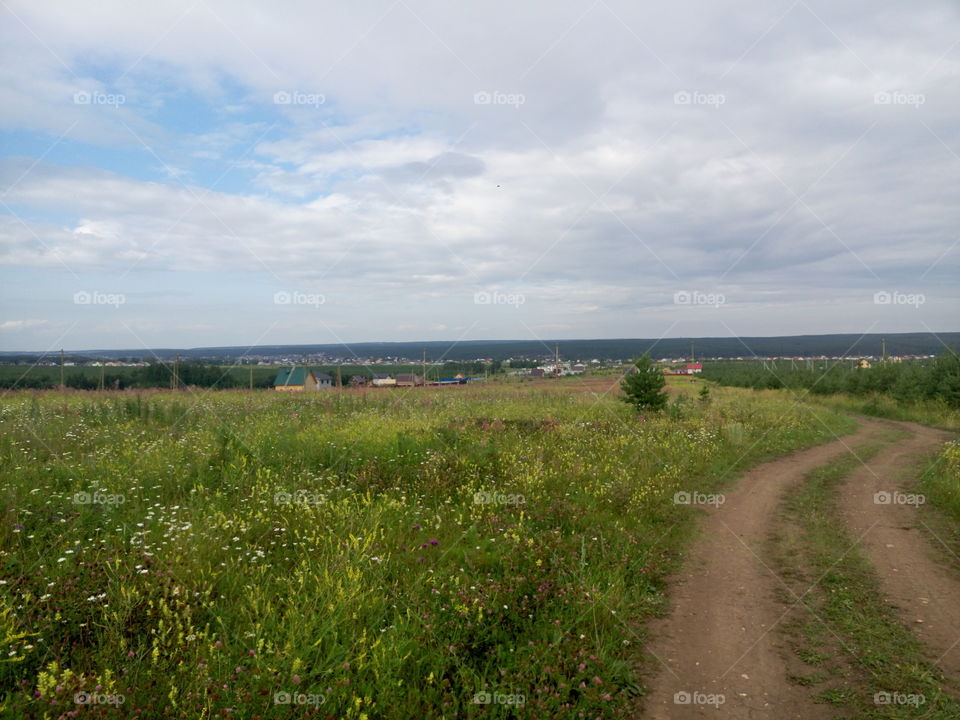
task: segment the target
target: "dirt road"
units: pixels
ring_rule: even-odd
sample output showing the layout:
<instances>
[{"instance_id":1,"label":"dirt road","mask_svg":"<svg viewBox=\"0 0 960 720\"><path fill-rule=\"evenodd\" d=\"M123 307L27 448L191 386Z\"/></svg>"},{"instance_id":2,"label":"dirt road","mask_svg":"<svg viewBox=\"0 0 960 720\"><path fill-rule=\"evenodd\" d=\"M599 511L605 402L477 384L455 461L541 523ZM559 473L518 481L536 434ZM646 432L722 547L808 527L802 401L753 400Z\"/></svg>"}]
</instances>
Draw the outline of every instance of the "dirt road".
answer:
<instances>
[{"instance_id":1,"label":"dirt road","mask_svg":"<svg viewBox=\"0 0 960 720\"><path fill-rule=\"evenodd\" d=\"M782 494L814 468L829 463L892 426L912 432L910 439L885 448L844 482L842 511L852 537L861 539L862 547L883 578L883 590L903 609L903 619L914 627L947 673L960 678L960 582L931 557L931 548L915 528L915 506L900 484L905 472L916 469L921 456L934 450L947 436L929 428L910 424L863 420L859 431L850 436L760 465L745 474L725 499L703 522L702 533L673 589L671 615L650 625L654 640L650 649L660 666L644 705L643 718L764 718L813 720L832 717L830 708L814 702L809 690L789 681L789 657L780 634L773 631L789 611L777 595L792 594L764 560L763 544L770 535Z\"/></svg>"},{"instance_id":2,"label":"dirt road","mask_svg":"<svg viewBox=\"0 0 960 720\"><path fill-rule=\"evenodd\" d=\"M715 716L726 718L795 718L807 720L831 717L828 710L812 702L806 689L788 682L778 634L772 631L786 610L775 595L784 587L774 572L765 565L763 548L782 493L815 468L837 458L875 432L874 426L864 426L855 434L763 464L746 473L724 501L703 523L701 539L696 543L672 593L672 611L670 616L651 625L654 641L651 650L662 664L646 701L644 718L699 718L714 710L711 696L722 695L724 700Z\"/></svg>"},{"instance_id":3,"label":"dirt road","mask_svg":"<svg viewBox=\"0 0 960 720\"><path fill-rule=\"evenodd\" d=\"M932 657L949 677L960 678L960 579L934 558L930 543L918 529L918 503L924 499L906 491L900 482L904 469L917 468L948 436L944 433L924 426L896 422L895 427L914 433L911 438L884 449L846 480L842 489L841 509L849 532L854 539L863 536L860 546L880 576L882 592L899 608L902 619L932 652ZM946 554L947 550L942 545L937 551Z\"/></svg>"}]
</instances>

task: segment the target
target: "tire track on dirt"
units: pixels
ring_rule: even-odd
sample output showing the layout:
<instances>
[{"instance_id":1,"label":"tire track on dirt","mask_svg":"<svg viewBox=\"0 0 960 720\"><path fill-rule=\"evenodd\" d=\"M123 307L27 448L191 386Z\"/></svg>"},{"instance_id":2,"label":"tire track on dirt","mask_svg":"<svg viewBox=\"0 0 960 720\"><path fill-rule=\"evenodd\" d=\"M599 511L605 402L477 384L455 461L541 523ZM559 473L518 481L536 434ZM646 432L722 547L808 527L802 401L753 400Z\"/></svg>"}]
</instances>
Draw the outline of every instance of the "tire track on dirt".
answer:
<instances>
[{"instance_id":1,"label":"tire track on dirt","mask_svg":"<svg viewBox=\"0 0 960 720\"><path fill-rule=\"evenodd\" d=\"M890 426L909 432L912 437L883 450L847 478L841 488L841 511L850 534L856 537L864 535L860 546L878 573L883 594L898 607L901 618L933 653L932 657L946 674L956 680L960 678L960 582L954 573L931 557L937 552L948 552L945 548L934 549L918 528L917 506L910 502L916 499L903 485L903 474L906 469L919 466L923 459L951 437L944 432L913 423L889 422Z\"/></svg>"},{"instance_id":2,"label":"tire track on dirt","mask_svg":"<svg viewBox=\"0 0 960 720\"><path fill-rule=\"evenodd\" d=\"M807 690L789 681L782 638L771 630L785 617L785 608L776 596L785 586L761 558L783 493L813 469L834 460L878 431L879 424L866 420L855 434L759 465L743 475L735 487L725 495L725 503L709 513L685 565L674 580L670 616L650 623L654 639L649 651L661 662L644 705L643 718L699 718L711 713L724 718L740 719L767 718L810 720L832 717L830 708L814 703ZM707 701L712 694L725 696L718 713ZM696 698L694 692L709 696Z\"/></svg>"}]
</instances>

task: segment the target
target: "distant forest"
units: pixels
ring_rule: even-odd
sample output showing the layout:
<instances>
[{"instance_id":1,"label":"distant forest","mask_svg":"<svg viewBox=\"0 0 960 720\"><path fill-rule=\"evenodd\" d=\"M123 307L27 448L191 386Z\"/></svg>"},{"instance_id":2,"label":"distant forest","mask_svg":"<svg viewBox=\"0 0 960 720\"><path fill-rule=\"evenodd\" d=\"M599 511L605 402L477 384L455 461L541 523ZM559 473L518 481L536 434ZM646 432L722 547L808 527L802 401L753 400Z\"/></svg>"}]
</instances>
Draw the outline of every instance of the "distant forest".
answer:
<instances>
[{"instance_id":1,"label":"distant forest","mask_svg":"<svg viewBox=\"0 0 960 720\"><path fill-rule=\"evenodd\" d=\"M245 356L285 358L322 354L332 358L404 358L417 361L425 351L428 360L470 361L479 358L503 361L512 358L550 358L558 348L561 359L630 360L648 351L653 358L685 358L691 355L691 343L698 358L802 357L881 356L884 340L889 355L937 355L946 348L960 351L960 332L935 333L870 334L866 335L846 334L769 337L636 339L426 342L337 344L245 347L217 347L186 349L155 349L146 354L146 359L172 360L178 354L185 360L219 360L228 364ZM71 352L68 358L75 361L145 357L143 350L91 350L85 353ZM7 362L35 362L42 356L37 353L7 353L0 353L0 360Z\"/></svg>"},{"instance_id":2,"label":"distant forest","mask_svg":"<svg viewBox=\"0 0 960 720\"><path fill-rule=\"evenodd\" d=\"M945 352L933 360L922 362L877 362L868 367L855 367L848 361L829 363L780 361L776 362L750 362L724 361L705 364L701 377L723 384L758 389L778 389L807 390L816 394L847 393L857 395L876 393L887 394L904 403L920 400L938 400L953 408L960 408L960 354Z\"/></svg>"}]
</instances>

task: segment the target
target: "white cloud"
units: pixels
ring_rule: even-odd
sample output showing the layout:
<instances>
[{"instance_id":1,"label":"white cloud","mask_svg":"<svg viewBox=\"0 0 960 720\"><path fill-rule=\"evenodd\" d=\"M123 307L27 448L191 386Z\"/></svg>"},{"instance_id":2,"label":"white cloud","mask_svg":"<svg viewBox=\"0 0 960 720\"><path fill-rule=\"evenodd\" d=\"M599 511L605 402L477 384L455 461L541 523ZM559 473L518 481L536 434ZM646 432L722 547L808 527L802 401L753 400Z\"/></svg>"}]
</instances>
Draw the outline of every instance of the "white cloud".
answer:
<instances>
[{"instance_id":1,"label":"white cloud","mask_svg":"<svg viewBox=\"0 0 960 720\"><path fill-rule=\"evenodd\" d=\"M419 331L440 333L462 325L475 289L502 288L528 297L519 315L529 327L584 336L654 331L631 325L640 313L686 318L704 333L728 334L714 322L669 301L678 288L725 290L757 332L791 332L783 309L859 297L870 287L901 284L946 299L924 306L925 322L944 325L949 317L949 282L957 267L956 100L960 86L957 8L940 1L920 12L894 3L812 4L782 7L725 2L651 8L627 2L460 7L432 1L333 8L302 2L266 13L257 3L211 2L153 5L8 2L11 16L0 30L0 127L37 136L0 163L0 265L79 275L106 273L120 281L145 273L217 273L224 288L243 291L252 275L277 286L324 292L344 314L336 320L380 338L404 323L388 316L372 325L368 303L414 304L435 314ZM497 307L478 319L489 334L523 336L523 325ZM868 325L875 309L851 303L822 322ZM240 341L247 328L240 316L221 323L210 309L202 322ZM274 105L277 91L323 94L323 104ZM923 95L920 105L874 102L877 92ZM77 90L125 98L121 104L74 103ZM498 104L495 93L524 95L520 105ZM12 300L14 313L32 303L27 290Z\"/></svg>"}]
</instances>

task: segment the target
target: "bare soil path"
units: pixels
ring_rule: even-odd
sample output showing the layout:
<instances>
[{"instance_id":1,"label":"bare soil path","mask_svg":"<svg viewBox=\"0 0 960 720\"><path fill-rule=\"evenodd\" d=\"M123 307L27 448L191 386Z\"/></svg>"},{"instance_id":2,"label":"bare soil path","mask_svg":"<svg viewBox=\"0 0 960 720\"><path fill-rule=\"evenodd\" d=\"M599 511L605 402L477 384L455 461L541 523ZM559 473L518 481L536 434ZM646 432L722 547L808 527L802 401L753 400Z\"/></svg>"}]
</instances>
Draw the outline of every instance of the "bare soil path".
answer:
<instances>
[{"instance_id":1,"label":"bare soil path","mask_svg":"<svg viewBox=\"0 0 960 720\"><path fill-rule=\"evenodd\" d=\"M772 529L783 493L816 467L827 464L890 427L908 431L912 437L886 447L844 481L840 508L848 531L879 572L883 592L900 608L903 620L914 629L946 674L960 679L960 579L937 561L928 540L917 530L915 498L903 484L948 434L917 424L862 419L860 429L852 435L757 466L743 476L721 506L709 512L686 566L674 581L671 615L650 625L654 640L649 651L661 664L645 702L643 717L676 719L712 717L743 719L765 718L815 720L833 716L830 707L815 703L808 690L790 681L789 654L779 633L771 632L787 615L780 597L786 587L764 560L763 546ZM722 694L723 704L712 704Z\"/></svg>"},{"instance_id":2,"label":"bare soil path","mask_svg":"<svg viewBox=\"0 0 960 720\"><path fill-rule=\"evenodd\" d=\"M880 576L882 592L898 607L903 620L932 652L932 657L947 675L955 679L960 678L960 581L954 573L935 559L935 552L948 553L945 546L934 549L918 528L917 497L902 485L904 469L919 468L924 459L949 437L946 433L917 424L897 422L891 425L912 433L912 437L882 450L843 482L841 508L850 536L861 539L860 546Z\"/></svg>"},{"instance_id":3,"label":"bare soil path","mask_svg":"<svg viewBox=\"0 0 960 720\"><path fill-rule=\"evenodd\" d=\"M692 549L686 567L679 573L671 596L672 614L650 625L654 640L649 651L662 663L645 703L643 717L674 719L712 717L740 719L765 718L811 720L831 717L830 710L813 702L807 690L789 681L780 634L771 632L784 615L784 608L776 594L785 588L775 573L765 565L763 545L768 538L782 494L811 470L841 456L877 431L877 424L867 421L852 435L759 465L746 473L725 497L725 502L705 518L700 537ZM716 695L723 695L724 703L718 706L710 704Z\"/></svg>"}]
</instances>

